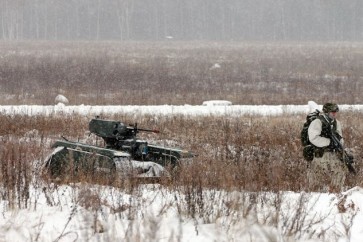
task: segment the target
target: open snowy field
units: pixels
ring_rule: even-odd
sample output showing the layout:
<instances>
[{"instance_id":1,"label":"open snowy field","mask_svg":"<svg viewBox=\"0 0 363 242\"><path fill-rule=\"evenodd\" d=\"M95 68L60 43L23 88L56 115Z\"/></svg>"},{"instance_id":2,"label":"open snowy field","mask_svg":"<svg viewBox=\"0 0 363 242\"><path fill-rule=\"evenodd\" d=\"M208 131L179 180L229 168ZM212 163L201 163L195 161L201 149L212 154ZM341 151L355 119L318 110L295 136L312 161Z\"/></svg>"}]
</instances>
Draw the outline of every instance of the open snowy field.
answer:
<instances>
[{"instance_id":1,"label":"open snowy field","mask_svg":"<svg viewBox=\"0 0 363 242\"><path fill-rule=\"evenodd\" d=\"M226 191L217 189L194 186L176 186L153 184L145 184L134 187L119 188L81 183L58 185L39 179L39 167L34 166L33 177L29 182L27 195L21 194L21 186L15 194L1 187L0 214L0 241L184 241L242 241L361 241L363 237L363 189L359 187L348 188L342 193L329 193L278 191L250 191L238 188ZM238 118L247 115L268 115L301 114L308 113L315 105L289 105L263 106L223 105L218 100L207 105L195 106L188 105L180 106L163 105L159 106L67 106L60 104L53 106L0 106L0 113L4 115L23 115L27 116L68 115L77 114L91 116L102 114L109 115L120 113L143 115L229 116ZM363 105L339 105L342 111L362 112ZM9 197L9 193L17 195L11 201L2 197Z\"/></svg>"}]
</instances>

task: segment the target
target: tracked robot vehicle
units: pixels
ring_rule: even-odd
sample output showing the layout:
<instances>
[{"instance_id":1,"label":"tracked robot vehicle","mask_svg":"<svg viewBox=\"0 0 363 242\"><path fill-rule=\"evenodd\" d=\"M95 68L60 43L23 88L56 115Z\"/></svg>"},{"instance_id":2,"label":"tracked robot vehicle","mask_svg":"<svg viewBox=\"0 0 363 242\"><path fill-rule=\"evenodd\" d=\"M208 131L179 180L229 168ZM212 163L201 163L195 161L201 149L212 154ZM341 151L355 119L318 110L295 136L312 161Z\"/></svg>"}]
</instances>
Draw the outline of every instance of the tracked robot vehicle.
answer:
<instances>
[{"instance_id":1,"label":"tracked robot vehicle","mask_svg":"<svg viewBox=\"0 0 363 242\"><path fill-rule=\"evenodd\" d=\"M56 141L52 146L54 151L45 162L45 167L48 173L52 177L62 177L62 176L76 173L113 175L118 174L125 176L152 177L161 177L165 172L167 166L173 169L179 165L180 161L186 158L195 157L192 152L180 149L166 147L150 144L146 141L138 139L137 134L140 132L150 132L157 133L160 131L154 130L137 128L137 124L127 125L119 121L105 120L96 118L89 121L89 131L97 136L102 138L105 144L103 147L65 140Z\"/></svg>"}]
</instances>

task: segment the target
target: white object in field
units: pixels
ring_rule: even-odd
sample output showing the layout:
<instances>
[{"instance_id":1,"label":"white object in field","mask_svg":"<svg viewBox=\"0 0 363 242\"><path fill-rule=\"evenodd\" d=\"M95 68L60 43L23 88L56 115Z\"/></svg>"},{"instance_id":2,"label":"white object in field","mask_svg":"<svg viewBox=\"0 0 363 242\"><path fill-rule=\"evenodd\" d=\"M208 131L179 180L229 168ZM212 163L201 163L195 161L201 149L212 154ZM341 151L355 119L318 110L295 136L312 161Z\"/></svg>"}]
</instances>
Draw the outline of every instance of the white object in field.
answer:
<instances>
[{"instance_id":1,"label":"white object in field","mask_svg":"<svg viewBox=\"0 0 363 242\"><path fill-rule=\"evenodd\" d=\"M212 100L208 101L204 101L202 105L205 106L231 106L232 104L232 102L224 100Z\"/></svg>"},{"instance_id":2,"label":"white object in field","mask_svg":"<svg viewBox=\"0 0 363 242\"><path fill-rule=\"evenodd\" d=\"M64 96L60 94L58 94L55 99L55 103L57 104L59 103L68 104L69 102L69 100Z\"/></svg>"},{"instance_id":3,"label":"white object in field","mask_svg":"<svg viewBox=\"0 0 363 242\"><path fill-rule=\"evenodd\" d=\"M219 63L215 63L211 68L210 66L210 70L217 69L221 68L221 65Z\"/></svg>"}]
</instances>

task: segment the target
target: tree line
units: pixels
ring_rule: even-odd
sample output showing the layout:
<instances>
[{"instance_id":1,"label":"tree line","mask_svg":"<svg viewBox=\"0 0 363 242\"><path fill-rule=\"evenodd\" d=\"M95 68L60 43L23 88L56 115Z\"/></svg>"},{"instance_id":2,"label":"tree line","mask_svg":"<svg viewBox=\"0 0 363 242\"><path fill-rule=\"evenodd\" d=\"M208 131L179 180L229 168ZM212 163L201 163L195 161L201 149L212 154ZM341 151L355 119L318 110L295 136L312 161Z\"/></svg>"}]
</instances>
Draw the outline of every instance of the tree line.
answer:
<instances>
[{"instance_id":1,"label":"tree line","mask_svg":"<svg viewBox=\"0 0 363 242\"><path fill-rule=\"evenodd\" d=\"M351 41L358 41L363 39L363 1L358 0L225 0L0 0L0 40L7 40L171 40L277 40L308 41L312 40Z\"/></svg>"}]
</instances>

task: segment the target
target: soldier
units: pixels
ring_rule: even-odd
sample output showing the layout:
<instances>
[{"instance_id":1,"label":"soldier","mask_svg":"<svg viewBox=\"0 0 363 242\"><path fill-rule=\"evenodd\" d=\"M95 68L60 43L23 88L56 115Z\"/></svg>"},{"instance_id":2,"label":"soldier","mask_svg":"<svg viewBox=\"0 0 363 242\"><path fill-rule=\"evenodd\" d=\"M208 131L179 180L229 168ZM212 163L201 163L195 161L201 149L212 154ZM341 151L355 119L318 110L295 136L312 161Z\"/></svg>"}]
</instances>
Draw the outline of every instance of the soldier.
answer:
<instances>
[{"instance_id":1,"label":"soldier","mask_svg":"<svg viewBox=\"0 0 363 242\"><path fill-rule=\"evenodd\" d=\"M314 157L308 170L308 180L310 189L317 189L319 186L324 185L328 187L329 191L339 192L343 187L348 170L336 153L331 140L331 132L335 132L342 143L343 142L342 135L342 130L340 122L336 119L339 108L337 104L333 103L327 103L323 105L323 113L311 123L308 129L308 136L311 143L315 146Z\"/></svg>"}]
</instances>

